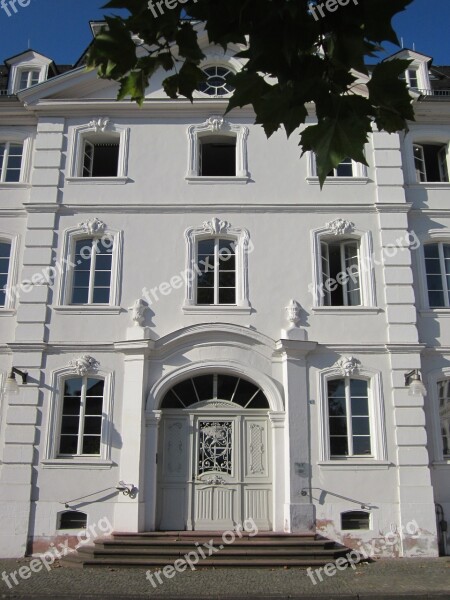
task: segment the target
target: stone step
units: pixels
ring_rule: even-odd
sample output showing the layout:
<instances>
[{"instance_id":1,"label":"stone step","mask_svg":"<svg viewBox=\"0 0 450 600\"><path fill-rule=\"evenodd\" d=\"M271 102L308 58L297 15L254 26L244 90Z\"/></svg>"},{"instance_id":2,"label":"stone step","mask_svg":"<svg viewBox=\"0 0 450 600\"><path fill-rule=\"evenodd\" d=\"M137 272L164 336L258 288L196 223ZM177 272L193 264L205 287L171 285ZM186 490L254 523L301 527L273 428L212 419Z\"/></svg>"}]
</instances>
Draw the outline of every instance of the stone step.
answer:
<instances>
[{"instance_id":1,"label":"stone step","mask_svg":"<svg viewBox=\"0 0 450 600\"><path fill-rule=\"evenodd\" d=\"M294 556L335 556L347 552L347 549L321 549L313 552L308 548L297 547L285 548L256 547L252 548L241 548L226 546L210 556L221 556ZM86 548L80 548L79 552L82 554L95 554L95 556L111 556L115 555L138 556L161 556L178 558L197 550L191 546L183 546L173 548L135 548L125 547L120 548L105 546L100 547L96 546L94 550ZM208 556L208 550L203 548L205 555Z\"/></svg>"}]
</instances>

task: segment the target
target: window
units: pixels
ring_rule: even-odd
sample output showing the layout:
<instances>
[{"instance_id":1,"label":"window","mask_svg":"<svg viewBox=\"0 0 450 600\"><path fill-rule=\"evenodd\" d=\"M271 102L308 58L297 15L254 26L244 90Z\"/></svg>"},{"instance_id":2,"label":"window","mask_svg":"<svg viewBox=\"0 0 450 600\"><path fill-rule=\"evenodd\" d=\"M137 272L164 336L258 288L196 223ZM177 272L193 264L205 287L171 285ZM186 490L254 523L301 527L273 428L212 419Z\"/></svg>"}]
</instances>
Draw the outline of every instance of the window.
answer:
<instances>
[{"instance_id":1,"label":"window","mask_svg":"<svg viewBox=\"0 0 450 600\"><path fill-rule=\"evenodd\" d=\"M215 182L220 182L221 177L225 183L247 183L249 176L247 165L247 139L249 131L247 127L232 124L226 121L220 116L212 116L205 123L189 126L188 133L189 147L187 180L194 183L208 183L212 177Z\"/></svg>"},{"instance_id":2,"label":"window","mask_svg":"<svg viewBox=\"0 0 450 600\"><path fill-rule=\"evenodd\" d=\"M11 250L11 243L5 242L0 241L0 308L4 308L7 304L7 297L9 274L10 270Z\"/></svg>"},{"instance_id":3,"label":"window","mask_svg":"<svg viewBox=\"0 0 450 600\"><path fill-rule=\"evenodd\" d=\"M323 306L361 306L361 300L360 271L359 262L359 242L356 240L348 240L346 241L321 241L321 248L322 273L323 295Z\"/></svg>"},{"instance_id":4,"label":"window","mask_svg":"<svg viewBox=\"0 0 450 600\"><path fill-rule=\"evenodd\" d=\"M360 456L366 457L372 455L369 406L368 384L366 380L347 377L328 380L327 389L330 457L337 458Z\"/></svg>"},{"instance_id":5,"label":"window","mask_svg":"<svg viewBox=\"0 0 450 600\"><path fill-rule=\"evenodd\" d=\"M236 176L236 138L228 136L206 136L199 139L200 147L199 157L200 161L199 168L199 176Z\"/></svg>"},{"instance_id":6,"label":"window","mask_svg":"<svg viewBox=\"0 0 450 600\"><path fill-rule=\"evenodd\" d=\"M211 96L224 96L234 91L234 87L227 83L226 78L229 74L233 73L230 69L219 66L213 66L202 69L207 78L205 81L200 84L199 91Z\"/></svg>"},{"instance_id":7,"label":"window","mask_svg":"<svg viewBox=\"0 0 450 600\"><path fill-rule=\"evenodd\" d=\"M328 177L353 177L353 162L351 158L346 158L339 164L337 168L336 168L328 174Z\"/></svg>"},{"instance_id":8,"label":"window","mask_svg":"<svg viewBox=\"0 0 450 600\"><path fill-rule=\"evenodd\" d=\"M439 418L442 441L442 451L444 460L450 460L450 449L449 445L450 441L450 392L449 388L450 384L450 379L438 382L439 413Z\"/></svg>"},{"instance_id":9,"label":"window","mask_svg":"<svg viewBox=\"0 0 450 600\"><path fill-rule=\"evenodd\" d=\"M75 241L74 261L71 301L71 305L102 304L109 304L110 300L112 265L113 250L110 244L106 244L98 238L86 238Z\"/></svg>"},{"instance_id":10,"label":"window","mask_svg":"<svg viewBox=\"0 0 450 600\"><path fill-rule=\"evenodd\" d=\"M348 511L341 514L341 530L370 530L370 513L363 511Z\"/></svg>"},{"instance_id":11,"label":"window","mask_svg":"<svg viewBox=\"0 0 450 600\"><path fill-rule=\"evenodd\" d=\"M18 91L28 88L34 85L39 83L40 77L40 70L32 69L24 70L20 71L19 87Z\"/></svg>"},{"instance_id":12,"label":"window","mask_svg":"<svg viewBox=\"0 0 450 600\"><path fill-rule=\"evenodd\" d=\"M23 143L4 142L0 144L0 183L16 183L21 181L23 150Z\"/></svg>"},{"instance_id":13,"label":"window","mask_svg":"<svg viewBox=\"0 0 450 600\"><path fill-rule=\"evenodd\" d=\"M74 377L64 380L63 401L61 415L59 450L58 454L62 456L87 455L95 456L100 455L101 445L104 385L104 379L89 377Z\"/></svg>"},{"instance_id":14,"label":"window","mask_svg":"<svg viewBox=\"0 0 450 600\"><path fill-rule=\"evenodd\" d=\"M198 305L236 305L236 253L235 242L231 240L216 238L200 240L197 246L197 295L196 299Z\"/></svg>"},{"instance_id":15,"label":"window","mask_svg":"<svg viewBox=\"0 0 450 600\"><path fill-rule=\"evenodd\" d=\"M413 144L415 173L417 182L449 182L449 178L447 162L447 145L439 144Z\"/></svg>"},{"instance_id":16,"label":"window","mask_svg":"<svg viewBox=\"0 0 450 600\"><path fill-rule=\"evenodd\" d=\"M403 80L406 81L407 86L411 89L415 90L419 89L418 80L418 70L416 69L412 68L407 70L399 77Z\"/></svg>"},{"instance_id":17,"label":"window","mask_svg":"<svg viewBox=\"0 0 450 600\"><path fill-rule=\"evenodd\" d=\"M84 142L82 169L81 177L116 177L118 174L119 148L119 140L113 138L108 141L105 139L101 141L93 139L92 140L86 139Z\"/></svg>"},{"instance_id":18,"label":"window","mask_svg":"<svg viewBox=\"0 0 450 600\"><path fill-rule=\"evenodd\" d=\"M70 529L79 530L87 528L87 516L85 513L77 511L66 511L59 514L58 519L57 529L63 530Z\"/></svg>"},{"instance_id":19,"label":"window","mask_svg":"<svg viewBox=\"0 0 450 600\"><path fill-rule=\"evenodd\" d=\"M430 308L450 307L450 244L439 242L440 243L428 244L424 246L425 263L429 304Z\"/></svg>"}]
</instances>

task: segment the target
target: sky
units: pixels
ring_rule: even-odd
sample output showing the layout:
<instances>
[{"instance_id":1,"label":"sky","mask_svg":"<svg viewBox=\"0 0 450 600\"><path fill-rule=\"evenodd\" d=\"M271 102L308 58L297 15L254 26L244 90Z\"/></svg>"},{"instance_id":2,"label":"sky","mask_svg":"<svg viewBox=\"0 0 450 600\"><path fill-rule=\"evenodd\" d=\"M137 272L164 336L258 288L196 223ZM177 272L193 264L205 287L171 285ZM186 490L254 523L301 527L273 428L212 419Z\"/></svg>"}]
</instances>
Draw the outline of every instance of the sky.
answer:
<instances>
[{"instance_id":1,"label":"sky","mask_svg":"<svg viewBox=\"0 0 450 600\"><path fill-rule=\"evenodd\" d=\"M17 14L10 9L11 17L5 11L0 9L0 56L2 60L18 54L29 47L51 58L58 64L73 64L81 55L92 39L88 21L101 19L107 11L101 9L107 0L28 0L28 6L20 7L16 0ZM434 57L434 65L450 65L450 0L414 0L404 13L395 18L394 26L399 36L403 38L405 47L414 48L421 53ZM397 51L396 47L387 44L387 55ZM5 0L7 6L11 0ZM26 4L27 0L22 0L22 4Z\"/></svg>"}]
</instances>

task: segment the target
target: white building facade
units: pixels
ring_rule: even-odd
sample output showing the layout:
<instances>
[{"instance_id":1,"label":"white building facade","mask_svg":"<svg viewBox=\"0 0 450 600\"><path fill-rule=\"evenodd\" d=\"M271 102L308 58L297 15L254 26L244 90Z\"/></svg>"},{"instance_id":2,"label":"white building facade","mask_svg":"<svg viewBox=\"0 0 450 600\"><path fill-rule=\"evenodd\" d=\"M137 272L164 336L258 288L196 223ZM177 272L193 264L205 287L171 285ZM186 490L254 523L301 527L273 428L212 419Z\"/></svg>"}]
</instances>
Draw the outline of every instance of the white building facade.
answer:
<instances>
[{"instance_id":1,"label":"white building facade","mask_svg":"<svg viewBox=\"0 0 450 600\"><path fill-rule=\"evenodd\" d=\"M350 546L384 540L387 533L398 533L396 542L379 550L384 556L437 556L447 542L437 523L450 514L449 398L450 364L450 185L449 181L450 97L436 91L428 57L404 50L415 61L407 75L418 115L407 136L374 132L366 149L368 169L345 160L320 190L313 156L299 157L298 141L279 132L268 141L249 108L224 115L228 90L222 76L241 67L237 60L205 45L207 83L194 102L168 99L161 90L162 73L152 83L143 106L115 101L117 87L78 66L62 72L51 60L31 50L6 61L8 82L0 99L0 318L1 375L0 488L1 556L14 557L41 550L83 526L107 518L116 531L227 530L252 517L261 531L316 532ZM428 393L411 395L404 376L417 368ZM14 366L18 388L8 375Z\"/></svg>"}]
</instances>

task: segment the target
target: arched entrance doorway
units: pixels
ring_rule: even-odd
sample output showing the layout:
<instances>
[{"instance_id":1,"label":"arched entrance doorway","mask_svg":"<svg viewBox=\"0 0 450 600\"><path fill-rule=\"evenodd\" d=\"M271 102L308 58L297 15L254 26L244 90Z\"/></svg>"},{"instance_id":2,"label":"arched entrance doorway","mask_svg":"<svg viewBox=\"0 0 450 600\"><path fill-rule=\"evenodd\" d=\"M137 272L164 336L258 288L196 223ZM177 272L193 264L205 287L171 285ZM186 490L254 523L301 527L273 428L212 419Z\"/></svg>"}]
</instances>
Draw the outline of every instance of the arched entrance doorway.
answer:
<instances>
[{"instance_id":1,"label":"arched entrance doorway","mask_svg":"<svg viewBox=\"0 0 450 600\"><path fill-rule=\"evenodd\" d=\"M272 529L272 485L271 440L268 429L269 402L261 389L249 380L227 374L216 373L191 377L179 382L166 393L161 404L162 415L160 429L158 456L158 475L157 530L223 530L232 528L246 519L252 518L260 530Z\"/></svg>"}]
</instances>

